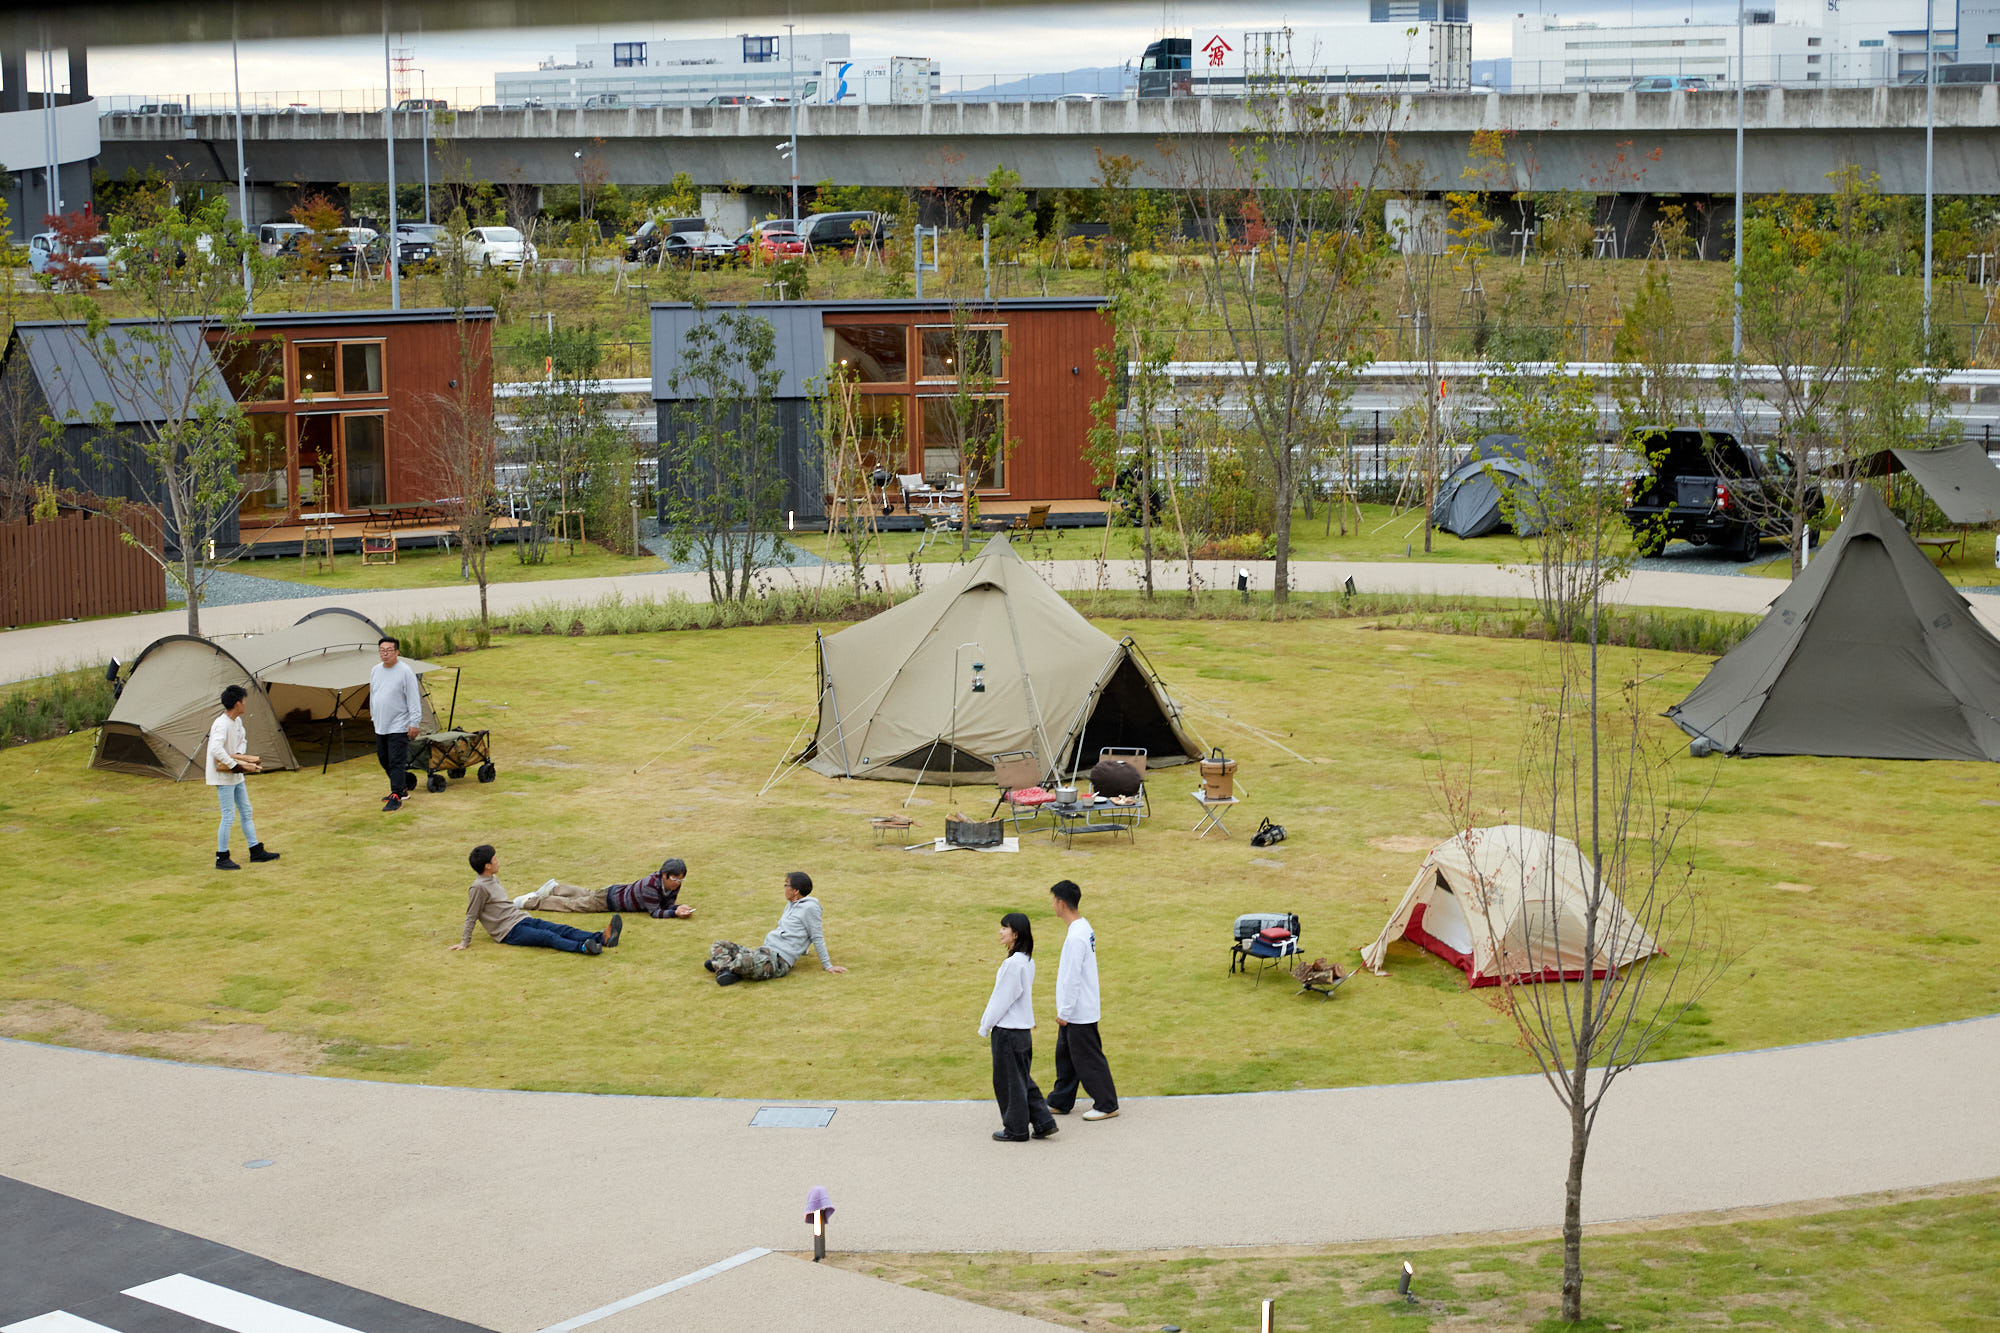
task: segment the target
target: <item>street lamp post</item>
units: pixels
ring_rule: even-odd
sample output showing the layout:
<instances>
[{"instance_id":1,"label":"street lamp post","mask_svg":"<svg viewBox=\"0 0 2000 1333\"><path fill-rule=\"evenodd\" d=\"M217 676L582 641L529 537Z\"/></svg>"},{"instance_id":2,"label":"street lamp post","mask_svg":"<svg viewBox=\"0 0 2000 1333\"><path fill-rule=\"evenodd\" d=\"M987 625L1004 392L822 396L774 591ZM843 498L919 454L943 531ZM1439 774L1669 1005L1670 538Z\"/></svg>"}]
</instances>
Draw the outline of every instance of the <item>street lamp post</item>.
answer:
<instances>
[{"instance_id":1,"label":"street lamp post","mask_svg":"<svg viewBox=\"0 0 2000 1333\"><path fill-rule=\"evenodd\" d=\"M384 0L382 13L384 50L385 90L384 122L387 151L387 196L388 266L391 282L391 310L400 310L400 266L397 262L396 225L396 180L394 138L395 133L393 83L390 49L390 29L388 0Z\"/></svg>"},{"instance_id":2,"label":"street lamp post","mask_svg":"<svg viewBox=\"0 0 2000 1333\"><path fill-rule=\"evenodd\" d=\"M1925 42L1925 79L1927 94L1927 110L1925 136L1924 234L1923 283L1923 330L1927 355L1931 326L1932 302L1934 157L1933 146L1935 122L1936 86L1934 19L1934 0L1926 0Z\"/></svg>"},{"instance_id":3,"label":"street lamp post","mask_svg":"<svg viewBox=\"0 0 2000 1333\"><path fill-rule=\"evenodd\" d=\"M253 310L253 281L248 249L255 237L250 216L244 141L243 116L236 35L232 30L232 72L235 94L235 124L239 209L240 220L245 233L242 257L242 281L246 315Z\"/></svg>"},{"instance_id":4,"label":"street lamp post","mask_svg":"<svg viewBox=\"0 0 2000 1333\"><path fill-rule=\"evenodd\" d=\"M788 23L786 44L788 63L788 103L790 114L789 152L791 216L795 227L799 217L799 184L797 143L798 131L798 93L796 77L796 57L794 37L794 24Z\"/></svg>"},{"instance_id":5,"label":"street lamp post","mask_svg":"<svg viewBox=\"0 0 2000 1333\"><path fill-rule=\"evenodd\" d=\"M1737 29L1738 44L1737 61L1734 224L1735 234L1733 250L1733 322L1732 357L1739 365L1742 359L1743 341L1742 276L1744 219L1743 212L1745 89L1747 66L1745 55L1745 12L1743 0L1738 0Z\"/></svg>"},{"instance_id":6,"label":"street lamp post","mask_svg":"<svg viewBox=\"0 0 2000 1333\"><path fill-rule=\"evenodd\" d=\"M418 68L423 121L423 143L422 147L424 186L424 220L427 227L432 221L431 209L430 154L431 104L427 94L427 81L425 69Z\"/></svg>"}]
</instances>

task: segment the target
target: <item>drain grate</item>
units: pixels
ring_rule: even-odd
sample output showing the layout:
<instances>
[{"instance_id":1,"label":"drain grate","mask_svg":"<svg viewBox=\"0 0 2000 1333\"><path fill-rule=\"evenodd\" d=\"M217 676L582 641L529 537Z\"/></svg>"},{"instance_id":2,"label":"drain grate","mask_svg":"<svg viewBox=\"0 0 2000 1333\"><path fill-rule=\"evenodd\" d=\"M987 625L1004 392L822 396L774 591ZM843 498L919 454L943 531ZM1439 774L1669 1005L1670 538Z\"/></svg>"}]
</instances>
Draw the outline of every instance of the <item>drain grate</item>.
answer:
<instances>
[{"instance_id":1,"label":"drain grate","mask_svg":"<svg viewBox=\"0 0 2000 1333\"><path fill-rule=\"evenodd\" d=\"M799 1106L767 1106L759 1109L749 1122L751 1127L798 1128L824 1128L829 1124L835 1113L836 1108Z\"/></svg>"}]
</instances>

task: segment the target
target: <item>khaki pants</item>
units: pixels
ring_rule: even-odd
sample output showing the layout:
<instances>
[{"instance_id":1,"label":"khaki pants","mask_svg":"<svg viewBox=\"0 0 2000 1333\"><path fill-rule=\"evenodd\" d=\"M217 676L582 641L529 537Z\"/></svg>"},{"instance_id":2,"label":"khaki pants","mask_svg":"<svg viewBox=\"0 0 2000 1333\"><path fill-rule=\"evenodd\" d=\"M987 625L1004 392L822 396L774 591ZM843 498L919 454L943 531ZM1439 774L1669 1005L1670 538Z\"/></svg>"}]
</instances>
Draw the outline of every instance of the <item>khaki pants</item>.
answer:
<instances>
[{"instance_id":1,"label":"khaki pants","mask_svg":"<svg viewBox=\"0 0 2000 1333\"><path fill-rule=\"evenodd\" d=\"M588 890L564 883L559 883L553 887L530 897L525 905L526 910L583 913L604 913L609 911L606 889Z\"/></svg>"}]
</instances>

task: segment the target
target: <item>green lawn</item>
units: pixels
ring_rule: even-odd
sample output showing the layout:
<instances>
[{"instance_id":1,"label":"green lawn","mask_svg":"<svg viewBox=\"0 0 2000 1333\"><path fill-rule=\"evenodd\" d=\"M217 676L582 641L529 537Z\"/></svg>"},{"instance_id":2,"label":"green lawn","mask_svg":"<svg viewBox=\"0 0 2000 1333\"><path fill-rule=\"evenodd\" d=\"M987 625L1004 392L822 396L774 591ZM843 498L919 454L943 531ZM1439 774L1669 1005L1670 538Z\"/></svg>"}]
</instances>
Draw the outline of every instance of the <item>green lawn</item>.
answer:
<instances>
[{"instance_id":1,"label":"green lawn","mask_svg":"<svg viewBox=\"0 0 2000 1333\"><path fill-rule=\"evenodd\" d=\"M1190 1332L1256 1329L1262 1299L1276 1299L1278 1330L1485 1329L1676 1330L1725 1327L1778 1330L1876 1329L1991 1330L2000 1307L2000 1271L1992 1262L1992 1243L2000 1231L2000 1181L1920 1198L1797 1215L1644 1230L1591 1229L1584 1243L1584 1325L1556 1322L1561 1271L1560 1239L1416 1249L1364 1248L1035 1256L1010 1254L834 1255L830 1260L852 1270L1079 1329L1156 1329L1171 1323ZM1400 1301L1394 1289L1404 1261L1412 1263L1415 1306Z\"/></svg>"},{"instance_id":2,"label":"green lawn","mask_svg":"<svg viewBox=\"0 0 2000 1333\"><path fill-rule=\"evenodd\" d=\"M1237 840L1192 841L1191 774L1166 770L1152 784L1158 814L1133 844L1080 841L1072 853L1032 838L1019 856L933 856L873 849L866 818L900 809L907 788L798 774L758 797L808 717L815 679L810 626L596 638L520 637L445 660L464 669L459 723L491 728L500 781L417 796L400 815L379 813L382 777L369 759L252 779L260 831L285 860L224 875L211 869L214 799L202 783L167 784L86 769L88 735L0 751L0 859L23 910L0 943L0 1030L41 1039L252 1065L464 1085L740 1096L983 1097L986 1055L972 1033L994 970L993 923L1007 909L1046 913L1046 885L1074 877L1102 941L1104 986L1122 1085L1137 1095L1443 1079L1525 1071L1509 1022L1444 963L1398 945L1388 978L1358 978L1329 1005L1224 974L1229 921L1241 911L1298 911L1310 951L1348 958L1376 932L1442 825L1430 726L1494 811L1516 804L1510 774L1525 699L1545 676L1543 645L1373 629L1370 621L1109 621L1107 633L1137 635L1204 736L1243 762ZM2000 1010L2000 975L1986 961L1995 776L1990 765L1819 760L1694 761L1678 757L1675 772L1717 779L1697 845L1708 886L1732 919L1744 957L1664 1054L1751 1048L1902 1027ZM524 893L552 875L594 885L637 876L671 852L689 858L695 923L633 922L619 951L598 959L492 945L455 954L472 843L498 844L508 887ZM720 990L698 966L712 938L758 941L780 911L779 872L805 867L820 881L834 957L854 970ZM1654 653L1615 656L1613 670L1645 676L1649 713L1687 692L1707 662ZM983 814L989 795L924 788L909 809L932 834L952 807ZM1288 825L1290 841L1260 852L1242 837L1266 814Z\"/></svg>"},{"instance_id":3,"label":"green lawn","mask_svg":"<svg viewBox=\"0 0 2000 1333\"><path fill-rule=\"evenodd\" d=\"M1995 532L1983 529L1973 529L1968 532L1961 547L1950 552L1941 559L1928 550L1926 554L1953 585L1970 587L2000 586L2000 567L1995 564ZM1747 572L1760 577L1786 579L1790 577L1789 561L1782 558L1752 568ZM1926 537L1956 537L1960 534L1954 529L1944 533L1926 533ZM1767 542L1764 549L1767 554L1780 551L1779 543Z\"/></svg>"},{"instance_id":4,"label":"green lawn","mask_svg":"<svg viewBox=\"0 0 2000 1333\"><path fill-rule=\"evenodd\" d=\"M454 587L471 582L462 577L460 553L427 547L400 549L397 563L362 565L359 554L340 554L329 572L296 557L242 560L228 567L235 572L302 584L332 592L360 590ZM541 564L523 564L511 545L496 546L488 555L487 574L489 583L541 581L661 572L669 566L648 554L637 558L618 555L596 545L577 542L572 553L568 544L554 544Z\"/></svg>"}]
</instances>

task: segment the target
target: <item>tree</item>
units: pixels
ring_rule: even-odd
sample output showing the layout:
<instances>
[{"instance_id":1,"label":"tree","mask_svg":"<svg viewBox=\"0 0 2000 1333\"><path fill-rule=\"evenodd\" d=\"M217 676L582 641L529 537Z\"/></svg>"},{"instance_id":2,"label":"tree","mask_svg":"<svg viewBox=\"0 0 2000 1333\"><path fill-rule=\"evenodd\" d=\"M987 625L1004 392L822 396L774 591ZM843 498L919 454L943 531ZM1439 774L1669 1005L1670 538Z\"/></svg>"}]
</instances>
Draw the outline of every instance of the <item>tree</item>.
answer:
<instances>
[{"instance_id":1,"label":"tree","mask_svg":"<svg viewBox=\"0 0 2000 1333\"><path fill-rule=\"evenodd\" d=\"M1372 359L1362 332L1372 313L1372 291L1381 251L1372 233L1392 107L1388 101L1291 89L1288 94L1249 103L1250 133L1220 146L1214 136L1194 136L1165 146L1166 168L1199 227L1200 276L1220 317L1237 375L1234 389L1270 464L1274 494L1275 601L1288 601L1292 507L1300 492L1302 464L1339 431L1339 410L1351 388L1345 376Z\"/></svg>"},{"instance_id":2,"label":"tree","mask_svg":"<svg viewBox=\"0 0 2000 1333\"><path fill-rule=\"evenodd\" d=\"M697 302L701 319L684 339L680 364L668 380L679 401L670 415L671 460L661 477L671 552L677 562L698 554L706 571L712 600L747 600L758 570L776 560L789 560L789 550L777 536L786 487L779 456L782 430L774 397L784 374L776 365L775 331L769 321L744 309L716 312Z\"/></svg>"},{"instance_id":3,"label":"tree","mask_svg":"<svg viewBox=\"0 0 2000 1333\"><path fill-rule=\"evenodd\" d=\"M1004 294L1011 283L1009 271L1018 266L1020 254L1033 244L1035 237L1035 216L1028 204L1019 173L997 164L980 185L992 200L983 222L992 264L1003 269L997 282L990 283L990 290Z\"/></svg>"},{"instance_id":4,"label":"tree","mask_svg":"<svg viewBox=\"0 0 2000 1333\"><path fill-rule=\"evenodd\" d=\"M588 538L590 473L593 464L614 466L618 452L630 453L630 440L610 417L611 398L598 379L601 347L596 327L553 324L524 340L524 349L543 358L545 374L519 402L524 484L531 525L517 545L517 556L524 565L544 562L551 540L565 541L573 554L577 537L571 535L572 526L581 527ZM629 547L631 542L619 537L611 544Z\"/></svg>"},{"instance_id":5,"label":"tree","mask_svg":"<svg viewBox=\"0 0 2000 1333\"><path fill-rule=\"evenodd\" d=\"M1649 427L1699 426L1711 406L1710 379L1696 368L1709 361L1706 332L1692 322L1674 289L1669 265L1648 263L1631 304L1613 338L1612 359L1622 369L1612 385L1627 434Z\"/></svg>"},{"instance_id":6,"label":"tree","mask_svg":"<svg viewBox=\"0 0 2000 1333\"><path fill-rule=\"evenodd\" d=\"M466 315L472 302L472 270L463 246L444 246L438 252L439 274L445 300L453 312L458 373L447 393L434 396L431 438L424 454L426 477L454 528L460 544L462 576L475 578L479 588L481 634L489 630L488 562L498 501L494 489L495 425L491 411L476 402L472 386L482 377L491 378L490 342L483 347ZM452 236L463 235L469 225L463 208L454 209L447 224Z\"/></svg>"},{"instance_id":7,"label":"tree","mask_svg":"<svg viewBox=\"0 0 2000 1333\"><path fill-rule=\"evenodd\" d=\"M1519 936L1488 914L1467 912L1473 929L1484 929L1502 962L1503 1006L1569 1120L1570 1146L1565 1172L1561 1317L1570 1323L1582 1319L1582 1190L1590 1141L1609 1090L1620 1075L1646 1059L1720 978L1732 961L1723 921L1712 913L1681 843L1706 794L1697 783L1676 784L1640 672L1611 688L1604 681L1600 639L1602 590L1630 565L1620 497L1596 476L1593 386L1572 376L1512 380L1505 388L1511 426L1521 433L1544 477L1539 502L1546 525L1535 539L1552 680L1532 701L1514 821L1575 842L1588 871L1580 920L1566 919L1558 895L1546 890L1555 866L1514 867L1529 902L1542 904L1539 931L1554 955L1601 961L1601 977L1586 966L1572 981L1540 981L1553 958L1523 952ZM1467 831L1475 821L1469 782L1446 797L1456 827ZM1620 964L1645 939L1661 952Z\"/></svg>"},{"instance_id":8,"label":"tree","mask_svg":"<svg viewBox=\"0 0 2000 1333\"><path fill-rule=\"evenodd\" d=\"M82 451L98 467L121 474L129 491L153 498L161 511L166 549L161 565L187 592L188 634L200 634L200 606L210 576L242 550L226 540L242 497L236 469L244 446L245 420L239 401L259 401L280 372L243 313L242 274L246 263L254 273L265 266L253 235L229 217L220 197L185 215L160 196L141 195L130 214L110 218L109 251L115 258L111 281L118 303L137 314L115 322L95 301L56 302L58 313L74 319L73 336L101 374L114 400L98 400L87 419L95 434ZM147 518L114 501L105 508L142 550L153 529ZM66 423L42 417L44 440L60 449ZM121 413L118 404L148 404L145 413Z\"/></svg>"}]
</instances>

